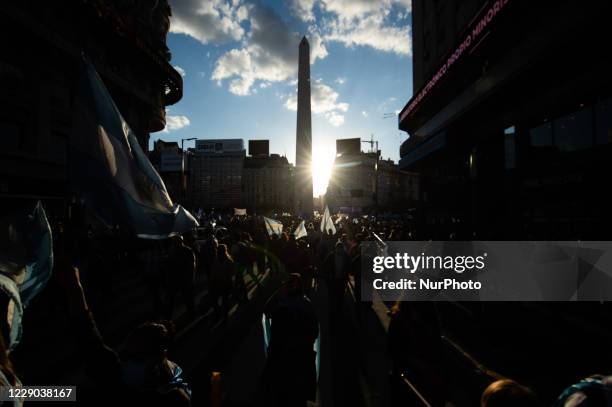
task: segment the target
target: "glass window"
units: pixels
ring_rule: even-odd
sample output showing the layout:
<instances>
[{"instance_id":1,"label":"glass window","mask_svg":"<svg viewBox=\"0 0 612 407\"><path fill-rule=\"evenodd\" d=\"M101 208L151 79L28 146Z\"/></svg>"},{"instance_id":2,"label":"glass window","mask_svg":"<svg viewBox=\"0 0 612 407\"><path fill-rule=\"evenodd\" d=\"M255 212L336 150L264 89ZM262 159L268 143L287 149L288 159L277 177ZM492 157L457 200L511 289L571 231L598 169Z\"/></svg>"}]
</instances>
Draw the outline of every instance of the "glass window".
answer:
<instances>
[{"instance_id":1,"label":"glass window","mask_svg":"<svg viewBox=\"0 0 612 407\"><path fill-rule=\"evenodd\" d=\"M596 144L607 144L612 142L612 99L608 99L608 100L601 102L596 105L595 115L596 137Z\"/></svg>"},{"instance_id":2,"label":"glass window","mask_svg":"<svg viewBox=\"0 0 612 407\"><path fill-rule=\"evenodd\" d=\"M554 135L555 145L562 151L575 151L590 148L593 144L593 119L592 108L588 107L564 117L554 120Z\"/></svg>"},{"instance_id":3,"label":"glass window","mask_svg":"<svg viewBox=\"0 0 612 407\"><path fill-rule=\"evenodd\" d=\"M552 129L552 123L545 123L541 125L530 130L530 145L534 147L552 146L553 142Z\"/></svg>"}]
</instances>

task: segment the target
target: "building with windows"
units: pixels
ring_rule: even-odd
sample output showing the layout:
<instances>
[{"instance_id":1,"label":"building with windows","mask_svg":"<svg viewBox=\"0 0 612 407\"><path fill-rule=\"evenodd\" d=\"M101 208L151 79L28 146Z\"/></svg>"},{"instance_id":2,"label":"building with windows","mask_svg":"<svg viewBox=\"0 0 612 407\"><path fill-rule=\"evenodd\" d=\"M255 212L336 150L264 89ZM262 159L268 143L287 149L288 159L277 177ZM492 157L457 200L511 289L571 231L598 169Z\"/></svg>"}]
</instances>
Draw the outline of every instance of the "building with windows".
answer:
<instances>
[{"instance_id":1,"label":"building with windows","mask_svg":"<svg viewBox=\"0 0 612 407\"><path fill-rule=\"evenodd\" d=\"M351 148L350 152L336 155L325 199L331 210L346 213L360 213L372 210L381 210L404 211L414 208L418 200L418 174L398 170L399 166L391 160L381 160L376 152L362 152Z\"/></svg>"},{"instance_id":2,"label":"building with windows","mask_svg":"<svg viewBox=\"0 0 612 407\"><path fill-rule=\"evenodd\" d=\"M255 157L251 156L245 158L243 171L242 194L244 204L250 213L263 213L271 211L282 212L290 212L293 210L294 200L293 182L294 168L288 161L286 157L275 154L267 156L258 153Z\"/></svg>"},{"instance_id":3,"label":"building with windows","mask_svg":"<svg viewBox=\"0 0 612 407\"><path fill-rule=\"evenodd\" d=\"M187 191L187 203L194 210L201 208L205 210L239 207L243 207L242 188L243 167L246 154L243 139L204 139L196 141L196 147L189 150L186 170L188 174Z\"/></svg>"},{"instance_id":4,"label":"building with windows","mask_svg":"<svg viewBox=\"0 0 612 407\"><path fill-rule=\"evenodd\" d=\"M511 239L515 238L608 240L611 223L612 198L602 190L603 174L609 174L612 166L612 81L609 73L612 64L606 51L594 52L592 46L608 36L610 5L604 2L584 3L564 1L548 3L501 0L439 1L413 0L413 95L399 114L399 127L411 136L400 147L400 169L421 173L421 203L419 222L432 227L458 219L473 233L483 239Z\"/></svg>"},{"instance_id":5,"label":"building with windows","mask_svg":"<svg viewBox=\"0 0 612 407\"><path fill-rule=\"evenodd\" d=\"M186 184L186 179L184 171L184 154L179 146L178 142L167 142L160 139L154 142L153 150L149 154L149 158L151 162L157 170L161 177L172 200L176 202L183 202Z\"/></svg>"},{"instance_id":6,"label":"building with windows","mask_svg":"<svg viewBox=\"0 0 612 407\"><path fill-rule=\"evenodd\" d=\"M413 71L414 92L399 114L399 128L411 136L400 147L400 169L420 172L420 198L416 229L421 239L448 240L610 240L612 195L606 192L608 174L612 173L612 65L608 50L610 4L606 2L483 0L413 0ZM437 318L443 335L491 370L529 384L542 400L554 400L575 371L598 371L612 362L603 352L610 340L608 329L609 302L528 303L487 301L476 303L436 303ZM580 265L575 276L579 283L591 269L600 274L595 281L602 287L610 287L609 279L594 267ZM548 269L544 260L538 270L550 277L550 287L557 285L555 267ZM545 377L533 372L556 365ZM567 352L568 348L589 350L584 352ZM547 290L549 285L540 285L538 289Z\"/></svg>"}]
</instances>

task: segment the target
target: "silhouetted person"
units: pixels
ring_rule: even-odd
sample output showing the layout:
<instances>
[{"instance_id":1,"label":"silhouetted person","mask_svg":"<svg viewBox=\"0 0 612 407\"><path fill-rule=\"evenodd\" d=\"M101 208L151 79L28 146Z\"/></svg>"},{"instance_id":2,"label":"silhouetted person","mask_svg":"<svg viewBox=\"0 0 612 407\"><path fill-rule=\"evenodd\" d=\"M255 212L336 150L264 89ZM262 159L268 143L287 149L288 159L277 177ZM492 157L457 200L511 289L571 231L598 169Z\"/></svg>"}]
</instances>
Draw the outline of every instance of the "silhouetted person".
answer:
<instances>
[{"instance_id":1,"label":"silhouetted person","mask_svg":"<svg viewBox=\"0 0 612 407\"><path fill-rule=\"evenodd\" d=\"M176 295L180 291L188 311L192 319L195 315L195 305L194 288L195 268L196 262L194 253L189 247L185 245L181 236L173 236L172 243L167 264L165 268L165 279L166 295L164 309L166 318L170 319L172 318Z\"/></svg>"},{"instance_id":2,"label":"silhouetted person","mask_svg":"<svg viewBox=\"0 0 612 407\"><path fill-rule=\"evenodd\" d=\"M314 343L319 333L318 322L313 305L303 292L300 274L292 273L289 278L268 301L265 307L265 315L271 319L271 332L269 354L264 374L264 385L271 405L281 407L305 406L307 400L314 400L316 396L316 373Z\"/></svg>"},{"instance_id":3,"label":"silhouetted person","mask_svg":"<svg viewBox=\"0 0 612 407\"><path fill-rule=\"evenodd\" d=\"M217 254L216 259L212 266L210 286L210 291L214 310L217 318L222 318L226 322L229 310L229 296L232 290L232 279L234 272L234 261L225 244L220 244L217 249Z\"/></svg>"},{"instance_id":4,"label":"silhouetted person","mask_svg":"<svg viewBox=\"0 0 612 407\"><path fill-rule=\"evenodd\" d=\"M77 350L84 361L87 372L94 381L96 392L90 395L85 389L79 391L81 400L90 399L101 405L112 405L118 403L124 405L169 406L190 406L191 389L183 379L181 368L167 358L167 350L172 338L173 326L168 322L149 322L138 327L129 336L126 343L125 351L121 357L104 343L88 306L80 281L78 269L63 261L59 261L54 272L62 285L68 301L71 324L77 339Z\"/></svg>"}]
</instances>

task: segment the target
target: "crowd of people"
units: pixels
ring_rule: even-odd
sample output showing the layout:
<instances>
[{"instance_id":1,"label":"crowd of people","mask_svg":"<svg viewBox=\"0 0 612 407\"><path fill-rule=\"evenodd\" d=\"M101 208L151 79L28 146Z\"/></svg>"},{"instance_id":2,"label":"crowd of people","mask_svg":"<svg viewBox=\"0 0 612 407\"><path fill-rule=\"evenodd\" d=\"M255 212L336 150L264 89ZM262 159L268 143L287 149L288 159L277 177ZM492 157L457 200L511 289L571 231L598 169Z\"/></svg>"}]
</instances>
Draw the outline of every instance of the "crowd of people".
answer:
<instances>
[{"instance_id":1,"label":"crowd of people","mask_svg":"<svg viewBox=\"0 0 612 407\"><path fill-rule=\"evenodd\" d=\"M282 231L269 231L263 217L213 213L200 213L200 226L192 232L162 240L133 239L122 234L120 228L101 235L91 227L78 234L58 222L54 224L54 279L65 295L74 338L90 379L100 388L112 385L118 390L112 397L148 405L190 405L191 390L179 365L168 358L178 315L191 322L201 314L211 314L213 319L222 324L227 323L233 306L249 306L249 286L259 285L266 276L280 287L266 303L264 314L273 322L268 347L268 357L262 385L270 406L301 406L316 398L317 377L313 345L320 333L316 307L311 300L313 293L324 280L328 290L329 315L333 325L343 314L347 286L352 283L357 293L361 291L361 244L365 241L413 240L419 238L408 216L358 216L338 215L333 217L334 230L321 227L322 218L306 219L289 215L275 217L283 226ZM445 394L440 371L444 368L435 311L431 304L404 303L389 304L391 319L388 336L390 357L393 362L391 389L402 395L400 377L416 378L434 405L442 405ZM134 328L120 347L111 348L97 329L95 302L103 302L104 283L100 276L110 264L123 265L138 270L146 285L153 312L146 322ZM609 377L594 376L573 385L561 394L557 406L583 406L610 405L612 381ZM539 405L535 392L509 379L494 380L482 393L481 406ZM2 317L0 341L0 381L5 385L21 385L10 358L11 327ZM4 288L0 293L2 308L9 309L12 291ZM207 295L199 295L197 281L203 281ZM358 302L360 312L369 312L369 303ZM182 314L177 310L176 297L181 298L184 310ZM303 220L306 234L297 233Z\"/></svg>"}]
</instances>

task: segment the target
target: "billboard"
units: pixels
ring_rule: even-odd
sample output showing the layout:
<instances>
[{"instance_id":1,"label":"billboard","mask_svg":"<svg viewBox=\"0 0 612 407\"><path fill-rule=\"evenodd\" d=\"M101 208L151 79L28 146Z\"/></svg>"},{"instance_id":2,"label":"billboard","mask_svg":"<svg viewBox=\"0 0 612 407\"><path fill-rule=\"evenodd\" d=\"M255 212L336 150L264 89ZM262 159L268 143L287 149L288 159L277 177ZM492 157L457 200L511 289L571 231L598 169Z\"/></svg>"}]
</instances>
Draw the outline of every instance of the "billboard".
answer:
<instances>
[{"instance_id":1,"label":"billboard","mask_svg":"<svg viewBox=\"0 0 612 407\"><path fill-rule=\"evenodd\" d=\"M198 139L195 143L195 148L196 152L202 153L206 153L217 154L228 152L240 152L244 150L244 143L242 139Z\"/></svg>"},{"instance_id":2,"label":"billboard","mask_svg":"<svg viewBox=\"0 0 612 407\"><path fill-rule=\"evenodd\" d=\"M351 138L349 139L336 139L336 155L355 155L360 153L361 149L361 138Z\"/></svg>"},{"instance_id":3,"label":"billboard","mask_svg":"<svg viewBox=\"0 0 612 407\"><path fill-rule=\"evenodd\" d=\"M249 155L254 157L259 156L269 156L269 140L249 140Z\"/></svg>"}]
</instances>

